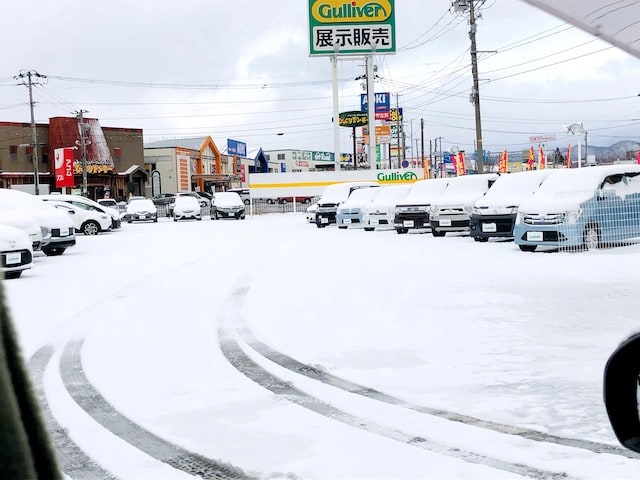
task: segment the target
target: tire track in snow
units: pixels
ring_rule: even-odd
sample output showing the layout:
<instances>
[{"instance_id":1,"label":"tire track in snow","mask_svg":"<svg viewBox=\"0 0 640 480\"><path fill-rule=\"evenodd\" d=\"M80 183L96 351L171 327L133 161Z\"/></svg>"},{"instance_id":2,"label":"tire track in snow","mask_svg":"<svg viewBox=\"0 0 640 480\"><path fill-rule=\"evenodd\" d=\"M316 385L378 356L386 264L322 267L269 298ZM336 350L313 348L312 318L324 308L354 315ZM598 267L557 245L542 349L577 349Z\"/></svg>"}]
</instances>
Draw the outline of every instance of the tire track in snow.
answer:
<instances>
[{"instance_id":1,"label":"tire track in snow","mask_svg":"<svg viewBox=\"0 0 640 480\"><path fill-rule=\"evenodd\" d=\"M274 349L257 339L253 333L241 322L237 330L242 339L257 352L264 357L284 368L291 371L339 389L385 403L433 416L473 426L500 433L517 436L531 441L550 443L587 450L596 453L603 453L616 455L634 459L640 458L640 454L631 451L617 446L585 440L562 437L527 428L484 420L474 417L454 412L421 405L406 401L366 386L361 385L320 370L310 365L305 364Z\"/></svg>"},{"instance_id":2,"label":"tire track in snow","mask_svg":"<svg viewBox=\"0 0 640 480\"><path fill-rule=\"evenodd\" d=\"M29 359L29 369L34 380L34 391L41 407L42 415L55 448L57 458L61 465L62 471L71 478L81 480L113 480L117 478L99 465L76 444L69 436L66 429L61 426L55 419L49 407L44 388L44 373L55 351L52 346L43 346Z\"/></svg>"},{"instance_id":3,"label":"tire track in snow","mask_svg":"<svg viewBox=\"0 0 640 480\"><path fill-rule=\"evenodd\" d=\"M89 381L83 370L80 356L83 340L74 340L67 343L63 352L60 363L60 368L64 385L71 396L84 411L105 428L134 447L152 457L176 469L191 475L207 479L227 480L244 479L251 479L244 472L237 467L208 458L196 453L191 452L164 439L149 431L124 416L102 397Z\"/></svg>"},{"instance_id":4,"label":"tire track in snow","mask_svg":"<svg viewBox=\"0 0 640 480\"><path fill-rule=\"evenodd\" d=\"M531 478L550 480L569 479L564 472L552 472L520 464L508 462L471 451L448 446L392 428L379 424L346 412L296 388L290 383L272 374L253 361L243 350L234 336L234 326L240 315L242 303L249 290L249 286L242 284L232 289L230 296L222 304L218 337L222 352L232 366L252 381L275 394L293 403L333 420L390 439L435 453L446 455L470 463L478 464Z\"/></svg>"}]
</instances>

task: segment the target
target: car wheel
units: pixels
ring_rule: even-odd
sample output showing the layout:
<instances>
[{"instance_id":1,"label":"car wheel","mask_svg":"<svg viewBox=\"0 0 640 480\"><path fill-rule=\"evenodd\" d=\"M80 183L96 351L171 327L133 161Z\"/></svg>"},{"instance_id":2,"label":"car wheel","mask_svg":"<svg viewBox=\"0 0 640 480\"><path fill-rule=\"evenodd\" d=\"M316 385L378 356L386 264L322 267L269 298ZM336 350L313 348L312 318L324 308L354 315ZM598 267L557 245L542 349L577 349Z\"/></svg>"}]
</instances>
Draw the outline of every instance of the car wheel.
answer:
<instances>
[{"instance_id":1,"label":"car wheel","mask_svg":"<svg viewBox=\"0 0 640 480\"><path fill-rule=\"evenodd\" d=\"M244 199L243 202L245 205L249 205L250 204L250 200L248 199Z\"/></svg>"},{"instance_id":2,"label":"car wheel","mask_svg":"<svg viewBox=\"0 0 640 480\"><path fill-rule=\"evenodd\" d=\"M173 222L177 222L178 220L178 218L174 216L173 220L175 221Z\"/></svg>"},{"instance_id":3,"label":"car wheel","mask_svg":"<svg viewBox=\"0 0 640 480\"><path fill-rule=\"evenodd\" d=\"M67 248L55 247L52 247L42 250L45 255L50 256L59 256L63 254L66 249Z\"/></svg>"},{"instance_id":4,"label":"car wheel","mask_svg":"<svg viewBox=\"0 0 640 480\"><path fill-rule=\"evenodd\" d=\"M316 222L317 229L318 228L324 228L326 225Z\"/></svg>"},{"instance_id":5,"label":"car wheel","mask_svg":"<svg viewBox=\"0 0 640 480\"><path fill-rule=\"evenodd\" d=\"M537 246L533 245L519 245L520 250L524 252L533 252L536 250Z\"/></svg>"},{"instance_id":6,"label":"car wheel","mask_svg":"<svg viewBox=\"0 0 640 480\"><path fill-rule=\"evenodd\" d=\"M594 250L600 247L600 232L599 228L597 224L589 224L585 229L583 235L583 245L586 250Z\"/></svg>"},{"instance_id":7,"label":"car wheel","mask_svg":"<svg viewBox=\"0 0 640 480\"><path fill-rule=\"evenodd\" d=\"M408 233L408 229L404 228L395 229L397 230L395 231L399 234L404 234Z\"/></svg>"},{"instance_id":8,"label":"car wheel","mask_svg":"<svg viewBox=\"0 0 640 480\"><path fill-rule=\"evenodd\" d=\"M345 226L338 226L339 229L346 229L349 227Z\"/></svg>"},{"instance_id":9,"label":"car wheel","mask_svg":"<svg viewBox=\"0 0 640 480\"><path fill-rule=\"evenodd\" d=\"M81 226L81 230L84 235L97 235L100 231L100 227L98 223L92 220L86 222Z\"/></svg>"},{"instance_id":10,"label":"car wheel","mask_svg":"<svg viewBox=\"0 0 640 480\"><path fill-rule=\"evenodd\" d=\"M274 199L269 198L268 200L267 198L267 203L269 204L273 204L275 203Z\"/></svg>"},{"instance_id":11,"label":"car wheel","mask_svg":"<svg viewBox=\"0 0 640 480\"><path fill-rule=\"evenodd\" d=\"M443 237L447 234L446 233L445 231L440 232L435 229L432 228L432 235L435 237Z\"/></svg>"},{"instance_id":12,"label":"car wheel","mask_svg":"<svg viewBox=\"0 0 640 480\"><path fill-rule=\"evenodd\" d=\"M365 227L364 230L368 232L374 231L376 229L373 227Z\"/></svg>"},{"instance_id":13,"label":"car wheel","mask_svg":"<svg viewBox=\"0 0 640 480\"><path fill-rule=\"evenodd\" d=\"M4 274L4 278L7 279L16 279L20 277L22 273L22 270L18 270L20 271L15 271L5 272Z\"/></svg>"}]
</instances>

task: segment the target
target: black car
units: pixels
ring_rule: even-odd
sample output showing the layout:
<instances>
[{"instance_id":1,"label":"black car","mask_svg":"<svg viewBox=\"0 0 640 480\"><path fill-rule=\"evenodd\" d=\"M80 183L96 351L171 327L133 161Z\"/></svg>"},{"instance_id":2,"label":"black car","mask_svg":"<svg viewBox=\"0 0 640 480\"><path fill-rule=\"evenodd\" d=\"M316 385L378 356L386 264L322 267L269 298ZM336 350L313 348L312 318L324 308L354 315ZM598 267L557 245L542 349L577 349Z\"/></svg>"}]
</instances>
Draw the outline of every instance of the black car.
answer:
<instances>
[{"instance_id":1,"label":"black car","mask_svg":"<svg viewBox=\"0 0 640 480\"><path fill-rule=\"evenodd\" d=\"M174 193L161 193L163 194L158 194L153 196L152 199L153 203L157 206L162 205L167 205L172 202L174 198L177 195Z\"/></svg>"}]
</instances>

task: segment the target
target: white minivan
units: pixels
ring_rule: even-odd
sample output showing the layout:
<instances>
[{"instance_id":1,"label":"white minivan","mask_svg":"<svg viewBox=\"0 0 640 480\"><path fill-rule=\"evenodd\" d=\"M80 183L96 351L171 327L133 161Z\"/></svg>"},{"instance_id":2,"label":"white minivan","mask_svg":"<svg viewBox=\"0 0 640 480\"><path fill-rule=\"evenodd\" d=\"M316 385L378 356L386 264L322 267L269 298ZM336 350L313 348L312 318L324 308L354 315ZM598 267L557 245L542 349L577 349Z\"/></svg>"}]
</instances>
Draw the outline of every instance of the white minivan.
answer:
<instances>
[{"instance_id":1,"label":"white minivan","mask_svg":"<svg viewBox=\"0 0 640 480\"><path fill-rule=\"evenodd\" d=\"M381 186L376 182L364 182L345 182L332 184L327 186L317 204L318 206L316 213L315 223L318 228L323 228L330 224L335 224L338 206L349 198L350 194L355 190L362 188L378 188Z\"/></svg>"},{"instance_id":2,"label":"white minivan","mask_svg":"<svg viewBox=\"0 0 640 480\"><path fill-rule=\"evenodd\" d=\"M437 178L433 179L419 180L412 185L411 189L405 198L397 202L395 209L394 222L394 228L398 234L405 234L411 229L423 229L430 228L429 215L431 204L437 200L445 191L449 183L449 178Z\"/></svg>"},{"instance_id":3,"label":"white minivan","mask_svg":"<svg viewBox=\"0 0 640 480\"><path fill-rule=\"evenodd\" d=\"M486 193L499 176L496 172L487 174L472 174L451 178L445 191L430 208L430 221L432 236L437 237L445 236L447 232L470 232L470 218L475 202Z\"/></svg>"}]
</instances>

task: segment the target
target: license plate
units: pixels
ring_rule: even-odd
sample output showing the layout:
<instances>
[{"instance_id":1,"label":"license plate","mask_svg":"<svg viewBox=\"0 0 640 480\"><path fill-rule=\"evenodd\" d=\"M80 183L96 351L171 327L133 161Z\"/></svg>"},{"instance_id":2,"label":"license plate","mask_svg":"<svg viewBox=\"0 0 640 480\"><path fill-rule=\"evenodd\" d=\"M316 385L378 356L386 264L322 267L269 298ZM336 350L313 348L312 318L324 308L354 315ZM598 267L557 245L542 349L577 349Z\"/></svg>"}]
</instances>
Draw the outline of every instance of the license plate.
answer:
<instances>
[{"instance_id":1,"label":"license plate","mask_svg":"<svg viewBox=\"0 0 640 480\"><path fill-rule=\"evenodd\" d=\"M344 220L343 218L343 223L346 224L351 224L352 221L350 220L352 219L346 218Z\"/></svg>"},{"instance_id":2,"label":"license plate","mask_svg":"<svg viewBox=\"0 0 640 480\"><path fill-rule=\"evenodd\" d=\"M530 241L536 241L540 242L543 241L543 232L527 232L527 240Z\"/></svg>"},{"instance_id":3,"label":"license plate","mask_svg":"<svg viewBox=\"0 0 640 480\"><path fill-rule=\"evenodd\" d=\"M145 219L148 217L145 215L141 215L140 217L141 219Z\"/></svg>"},{"instance_id":4,"label":"license plate","mask_svg":"<svg viewBox=\"0 0 640 480\"><path fill-rule=\"evenodd\" d=\"M228 212L228 216L234 216L234 213L232 212Z\"/></svg>"},{"instance_id":5,"label":"license plate","mask_svg":"<svg viewBox=\"0 0 640 480\"><path fill-rule=\"evenodd\" d=\"M369 221L370 225L378 225L379 223L378 219L372 219Z\"/></svg>"},{"instance_id":6,"label":"license plate","mask_svg":"<svg viewBox=\"0 0 640 480\"><path fill-rule=\"evenodd\" d=\"M406 227L414 227L414 221L412 220L406 220L404 221L403 222L403 226Z\"/></svg>"},{"instance_id":7,"label":"license plate","mask_svg":"<svg viewBox=\"0 0 640 480\"><path fill-rule=\"evenodd\" d=\"M322 217L320 220L322 224L327 224L329 223L329 219L325 217Z\"/></svg>"},{"instance_id":8,"label":"license plate","mask_svg":"<svg viewBox=\"0 0 640 480\"><path fill-rule=\"evenodd\" d=\"M7 253L6 256L6 264L9 265L19 264L21 261L21 253L17 252L19 253Z\"/></svg>"},{"instance_id":9,"label":"license plate","mask_svg":"<svg viewBox=\"0 0 640 480\"><path fill-rule=\"evenodd\" d=\"M497 228L495 223L483 223L482 226L482 231L490 233L497 232Z\"/></svg>"},{"instance_id":10,"label":"license plate","mask_svg":"<svg viewBox=\"0 0 640 480\"><path fill-rule=\"evenodd\" d=\"M443 219L439 221L439 226L446 227L450 227L451 225L451 220L449 219Z\"/></svg>"}]
</instances>

